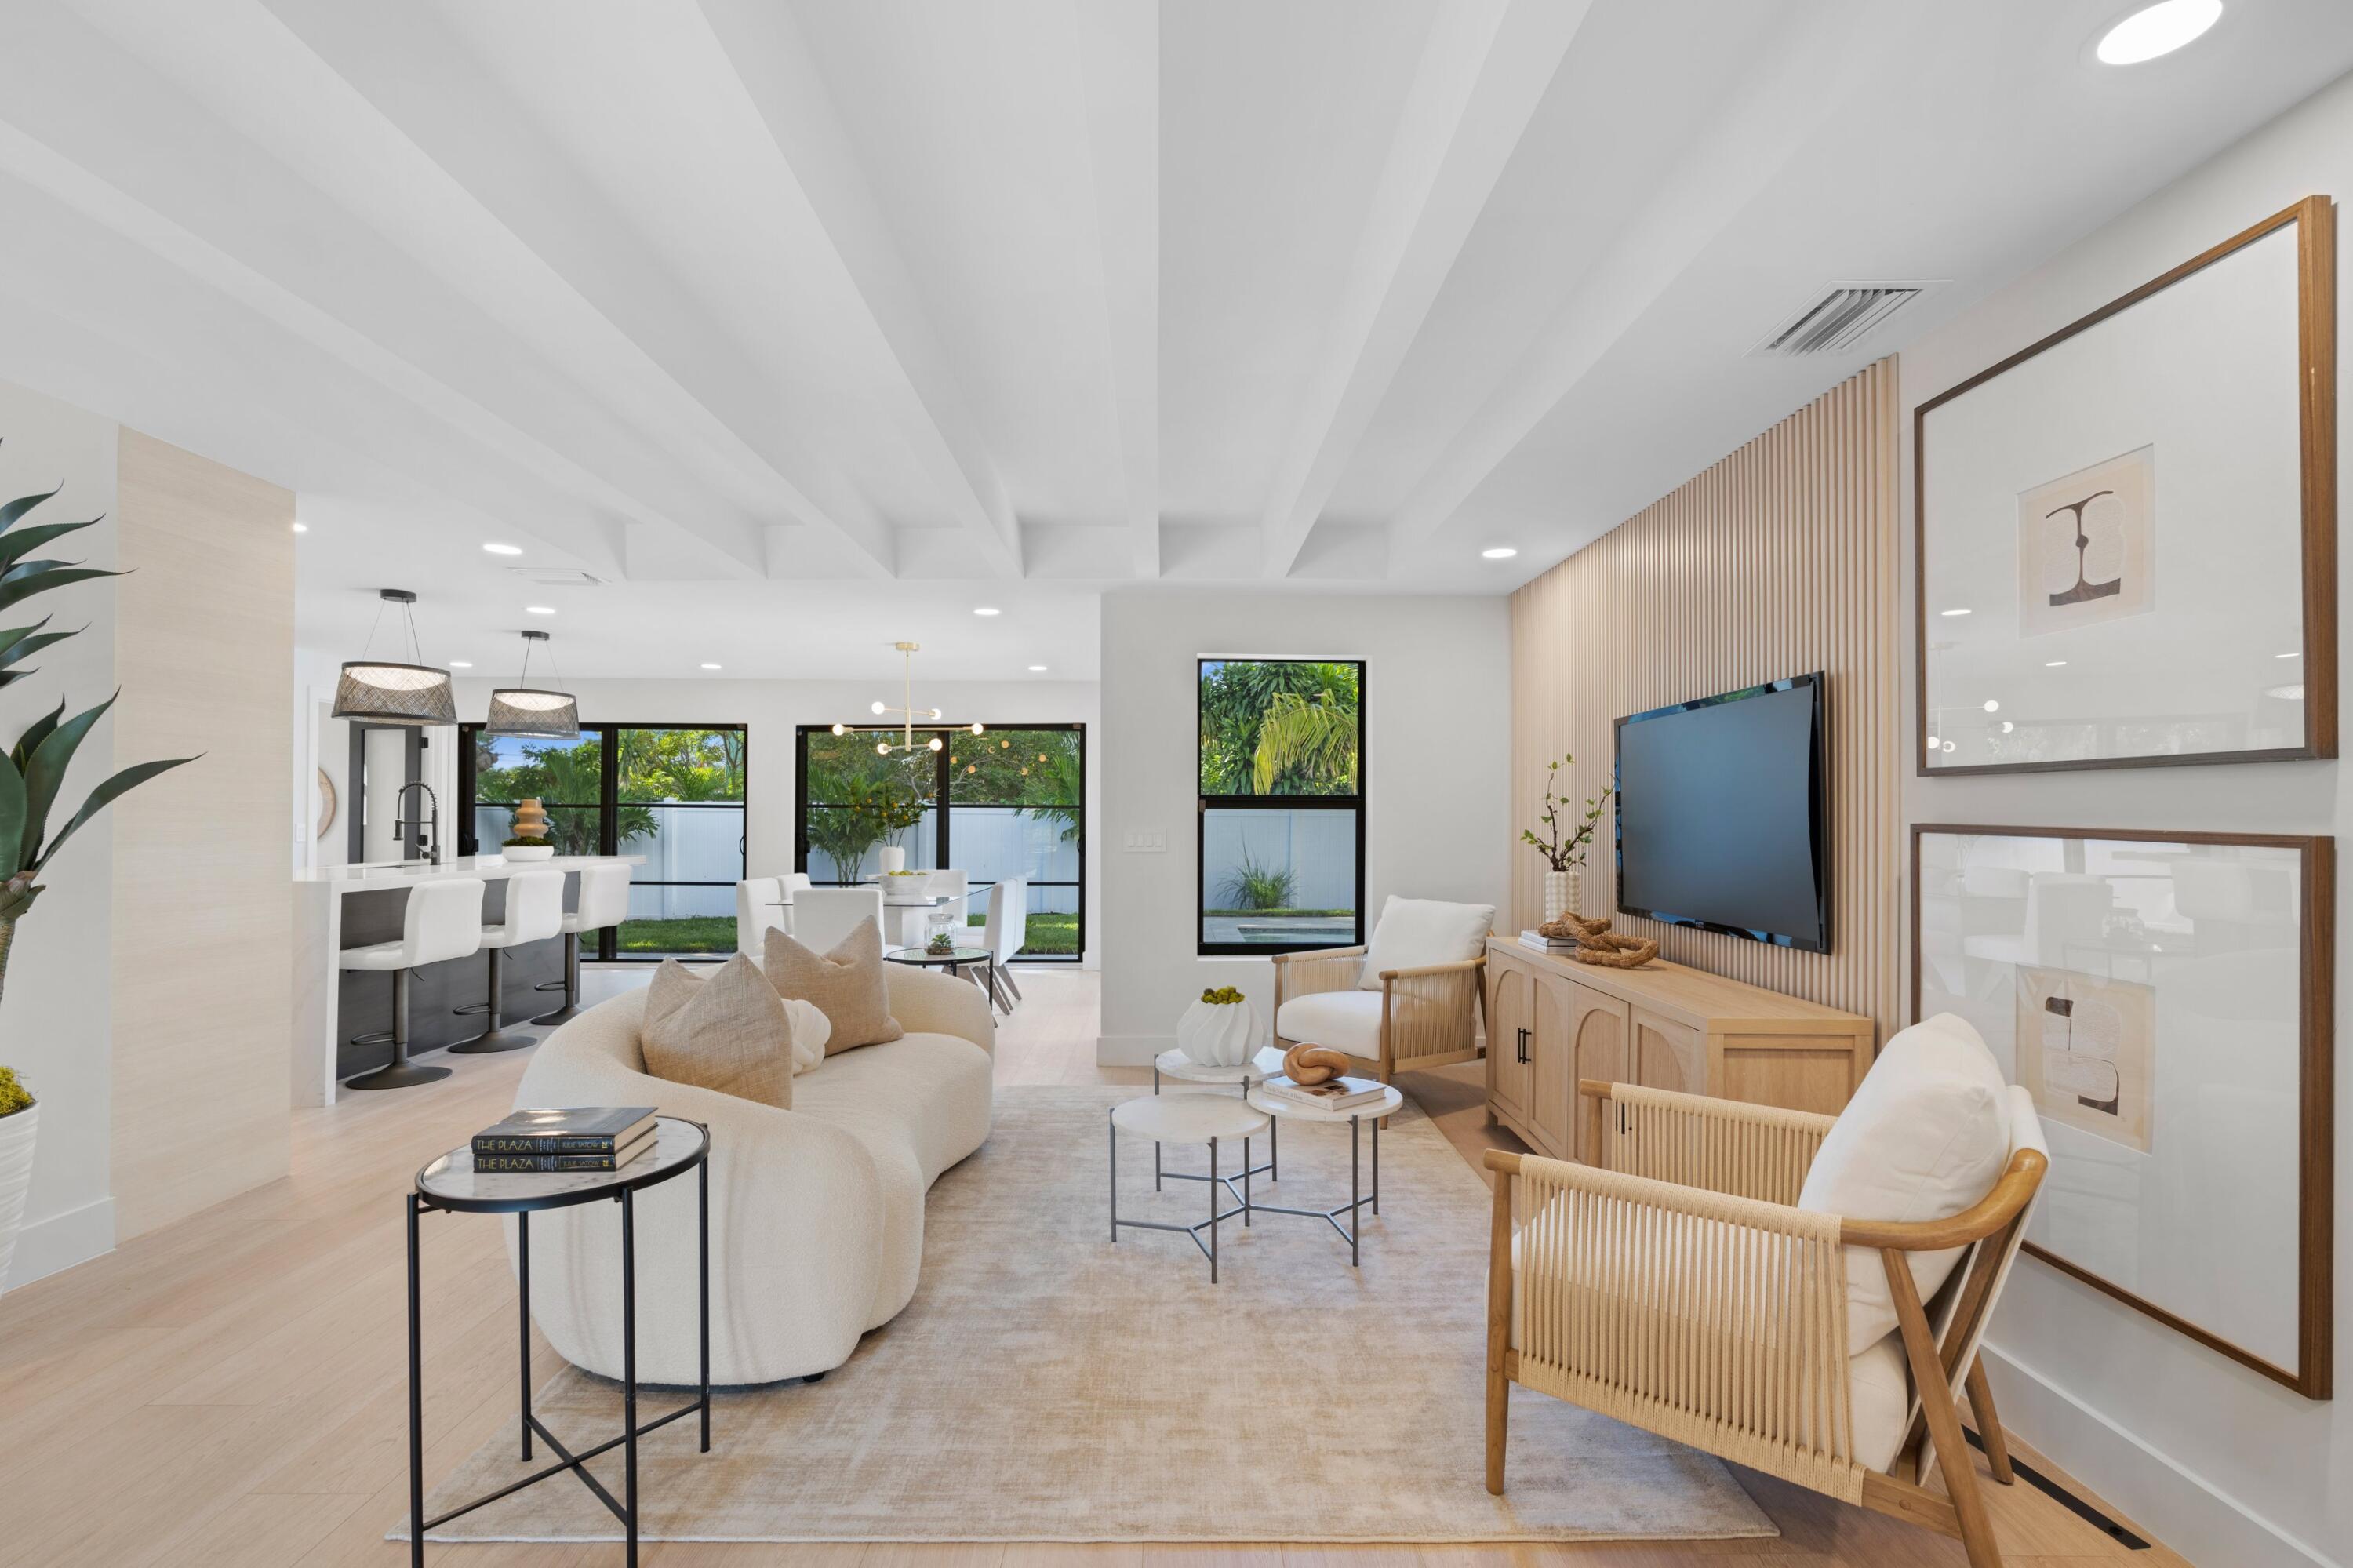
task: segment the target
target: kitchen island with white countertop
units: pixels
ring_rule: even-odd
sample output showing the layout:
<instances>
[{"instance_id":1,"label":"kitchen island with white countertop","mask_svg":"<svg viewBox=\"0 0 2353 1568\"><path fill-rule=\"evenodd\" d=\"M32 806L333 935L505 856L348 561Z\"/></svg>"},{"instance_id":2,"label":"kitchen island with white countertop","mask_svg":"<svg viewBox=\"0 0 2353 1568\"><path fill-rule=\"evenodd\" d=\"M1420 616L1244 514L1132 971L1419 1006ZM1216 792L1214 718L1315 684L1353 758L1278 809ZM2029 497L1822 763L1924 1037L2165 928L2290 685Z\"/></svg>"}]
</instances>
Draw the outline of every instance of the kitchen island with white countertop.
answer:
<instances>
[{"instance_id":1,"label":"kitchen island with white countertop","mask_svg":"<svg viewBox=\"0 0 2353 1568\"><path fill-rule=\"evenodd\" d=\"M565 906L572 907L580 870L604 864L642 865L644 855L574 855L523 862L488 854L454 857L445 862L415 861L315 867L294 873L293 1028L290 1044L290 1091L295 1106L333 1104L343 1078L389 1057L389 1047L354 1048L350 1038L390 1026L390 979L383 973L344 972L337 960L342 949L398 938L408 889L430 882L472 877L485 883L483 921L493 924L503 916L505 879L522 872L552 870L566 874ZM469 1036L469 1025L452 1011L457 1002L480 1001L487 982L488 960L479 955L419 970L412 1011L411 1052L430 1052ZM561 974L561 938L519 947L508 954L502 985L516 1017L533 1010L533 986Z\"/></svg>"}]
</instances>

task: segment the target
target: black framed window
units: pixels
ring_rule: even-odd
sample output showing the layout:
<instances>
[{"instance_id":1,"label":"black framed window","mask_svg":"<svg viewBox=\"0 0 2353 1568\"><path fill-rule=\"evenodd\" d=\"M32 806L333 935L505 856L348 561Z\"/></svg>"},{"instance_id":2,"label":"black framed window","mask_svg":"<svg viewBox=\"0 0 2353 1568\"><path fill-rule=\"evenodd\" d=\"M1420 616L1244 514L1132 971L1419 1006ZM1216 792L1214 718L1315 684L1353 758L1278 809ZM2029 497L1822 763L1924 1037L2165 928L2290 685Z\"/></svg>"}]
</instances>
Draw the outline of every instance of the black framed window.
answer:
<instances>
[{"instance_id":1,"label":"black framed window","mask_svg":"<svg viewBox=\"0 0 2353 1568\"><path fill-rule=\"evenodd\" d=\"M1023 961L1079 961L1084 949L1085 732L1083 724L988 726L977 736L966 727L916 726L917 751L904 753L902 727L851 727L837 736L829 726L803 726L797 730L796 866L819 885L856 885L879 872L881 848L902 847L908 866L963 869L972 892L965 916L976 936L985 921L987 890L998 880L1022 874L1030 887ZM935 752L923 744L935 736L943 742ZM886 757L874 748L885 741L894 749Z\"/></svg>"},{"instance_id":2,"label":"black framed window","mask_svg":"<svg viewBox=\"0 0 2353 1568\"><path fill-rule=\"evenodd\" d=\"M1197 843L1200 955L1256 954L1359 945L1364 941L1365 801L1363 797L1365 665L1362 662L1203 658L1198 661L1199 797Z\"/></svg>"},{"instance_id":3,"label":"black framed window","mask_svg":"<svg viewBox=\"0 0 2353 1568\"><path fill-rule=\"evenodd\" d=\"M540 798L559 854L643 854L647 863L632 869L629 914L622 924L600 934L594 957L607 960L732 953L736 946L733 886L744 875L748 734L741 725L585 725L576 741L484 735L480 725L460 726L459 792L469 804L461 819L461 853L493 853L510 833L514 808L525 798Z\"/></svg>"}]
</instances>

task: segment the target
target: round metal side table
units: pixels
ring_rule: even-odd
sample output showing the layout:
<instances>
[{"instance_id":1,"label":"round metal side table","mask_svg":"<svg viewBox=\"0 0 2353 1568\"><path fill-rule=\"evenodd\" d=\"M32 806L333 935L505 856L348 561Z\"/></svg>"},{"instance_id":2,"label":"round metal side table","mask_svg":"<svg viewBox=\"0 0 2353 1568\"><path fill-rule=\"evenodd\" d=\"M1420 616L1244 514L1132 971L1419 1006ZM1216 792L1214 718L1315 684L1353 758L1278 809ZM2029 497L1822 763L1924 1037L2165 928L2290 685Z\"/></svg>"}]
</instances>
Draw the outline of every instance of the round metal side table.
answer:
<instances>
[{"instance_id":1,"label":"round metal side table","mask_svg":"<svg viewBox=\"0 0 2353 1568\"><path fill-rule=\"evenodd\" d=\"M532 1173L477 1173L470 1146L451 1150L422 1167L406 1196L410 1548L412 1568L423 1568L426 1531L546 1478L570 1471L620 1520L626 1529L627 1562L636 1568L638 1544L638 1445L642 1436L690 1414L700 1414L702 1452L710 1450L709 1134L701 1123L662 1116L657 1121L655 1148L618 1171ZM419 1215L426 1211L516 1215L519 1298L521 1458L532 1459L534 1432L560 1462L427 1520L424 1513ZM532 1213L608 1201L620 1204L621 1225L624 1420L622 1434L575 1455L532 1413L529 1217ZM700 1376L697 1399L641 1425L638 1422L636 1379L634 1194L692 1170L697 1175ZM585 1467L586 1461L617 1447L625 1451L624 1496L618 1499Z\"/></svg>"}]
</instances>

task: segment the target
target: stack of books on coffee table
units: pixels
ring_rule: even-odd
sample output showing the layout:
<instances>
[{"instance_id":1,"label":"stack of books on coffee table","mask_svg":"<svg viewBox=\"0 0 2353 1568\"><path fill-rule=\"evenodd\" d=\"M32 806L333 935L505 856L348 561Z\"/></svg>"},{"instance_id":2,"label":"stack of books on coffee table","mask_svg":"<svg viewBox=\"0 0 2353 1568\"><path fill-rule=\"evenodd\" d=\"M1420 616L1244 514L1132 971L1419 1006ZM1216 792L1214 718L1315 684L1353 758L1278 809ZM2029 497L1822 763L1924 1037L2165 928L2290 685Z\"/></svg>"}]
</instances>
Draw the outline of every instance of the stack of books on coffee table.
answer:
<instances>
[{"instance_id":1,"label":"stack of books on coffee table","mask_svg":"<svg viewBox=\"0 0 2353 1568\"><path fill-rule=\"evenodd\" d=\"M1271 1098L1288 1105L1335 1113L1382 1101L1387 1092L1383 1085L1365 1078L1342 1076L1312 1086L1297 1084L1286 1075L1279 1075L1265 1079L1261 1091Z\"/></svg>"},{"instance_id":2,"label":"stack of books on coffee table","mask_svg":"<svg viewBox=\"0 0 2353 1568\"><path fill-rule=\"evenodd\" d=\"M597 1172L618 1171L652 1150L656 1140L656 1110L652 1107L520 1109L472 1138L473 1169L483 1173Z\"/></svg>"}]
</instances>

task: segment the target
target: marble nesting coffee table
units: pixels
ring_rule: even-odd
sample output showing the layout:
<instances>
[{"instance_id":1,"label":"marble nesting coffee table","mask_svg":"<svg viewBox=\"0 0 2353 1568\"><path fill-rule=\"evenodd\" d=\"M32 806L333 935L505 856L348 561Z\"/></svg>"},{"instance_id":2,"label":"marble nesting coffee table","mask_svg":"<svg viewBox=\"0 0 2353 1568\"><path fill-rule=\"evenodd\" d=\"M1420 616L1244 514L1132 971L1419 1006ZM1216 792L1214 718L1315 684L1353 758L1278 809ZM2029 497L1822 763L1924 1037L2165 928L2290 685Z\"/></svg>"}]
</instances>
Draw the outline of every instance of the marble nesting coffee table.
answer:
<instances>
[{"instance_id":1,"label":"marble nesting coffee table","mask_svg":"<svg viewBox=\"0 0 2353 1568\"><path fill-rule=\"evenodd\" d=\"M1251 1086L1245 1097L1251 1107L1266 1114L1276 1126L1283 1119L1327 1123L1346 1122L1350 1130L1351 1198L1349 1203L1330 1209L1300 1209L1258 1204L1253 1212L1324 1218L1349 1244L1351 1266L1360 1266L1360 1210L1368 1204L1376 1216L1379 1213L1379 1131L1382 1121L1403 1107L1403 1096L1394 1086L1384 1086L1381 1098L1336 1111L1319 1107L1304 1106ZM1362 1191L1359 1153L1361 1125L1371 1123L1371 1189L1368 1194Z\"/></svg>"},{"instance_id":2,"label":"marble nesting coffee table","mask_svg":"<svg viewBox=\"0 0 2353 1568\"><path fill-rule=\"evenodd\" d=\"M1247 1227L1251 1218L1250 1139L1270 1127L1270 1118L1238 1097L1207 1095L1153 1095L1114 1106L1110 1111L1110 1239L1116 1245L1122 1226L1187 1234L1209 1260L1211 1284L1217 1283L1219 1269L1218 1228L1221 1222L1240 1213ZM1208 1145L1209 1175L1202 1179L1210 1184L1208 1217L1189 1225L1121 1219L1117 1210L1118 1178L1117 1140L1121 1130L1153 1139L1156 1152L1161 1142ZM1242 1189L1236 1207L1219 1208L1219 1186L1227 1181L1217 1173L1219 1143L1240 1139L1243 1152ZM1210 1238L1204 1244L1199 1233L1206 1228Z\"/></svg>"},{"instance_id":3,"label":"marble nesting coffee table","mask_svg":"<svg viewBox=\"0 0 2353 1568\"><path fill-rule=\"evenodd\" d=\"M1237 1066L1209 1066L1194 1062L1176 1048L1160 1053L1154 1060L1154 1095L1164 1093L1164 1080L1214 1088L1231 1088L1241 1098L1267 1078L1282 1072L1282 1053L1269 1046ZM1269 1160L1238 1174L1244 1176L1265 1175L1270 1181L1279 1180L1279 1136L1269 1128ZM1155 1191L1160 1190L1163 1180L1208 1181L1213 1178L1198 1174L1164 1170L1158 1142L1155 1142ZM1240 1199L1233 1187L1236 1176L1215 1177L1226 1185L1230 1196Z\"/></svg>"}]
</instances>

